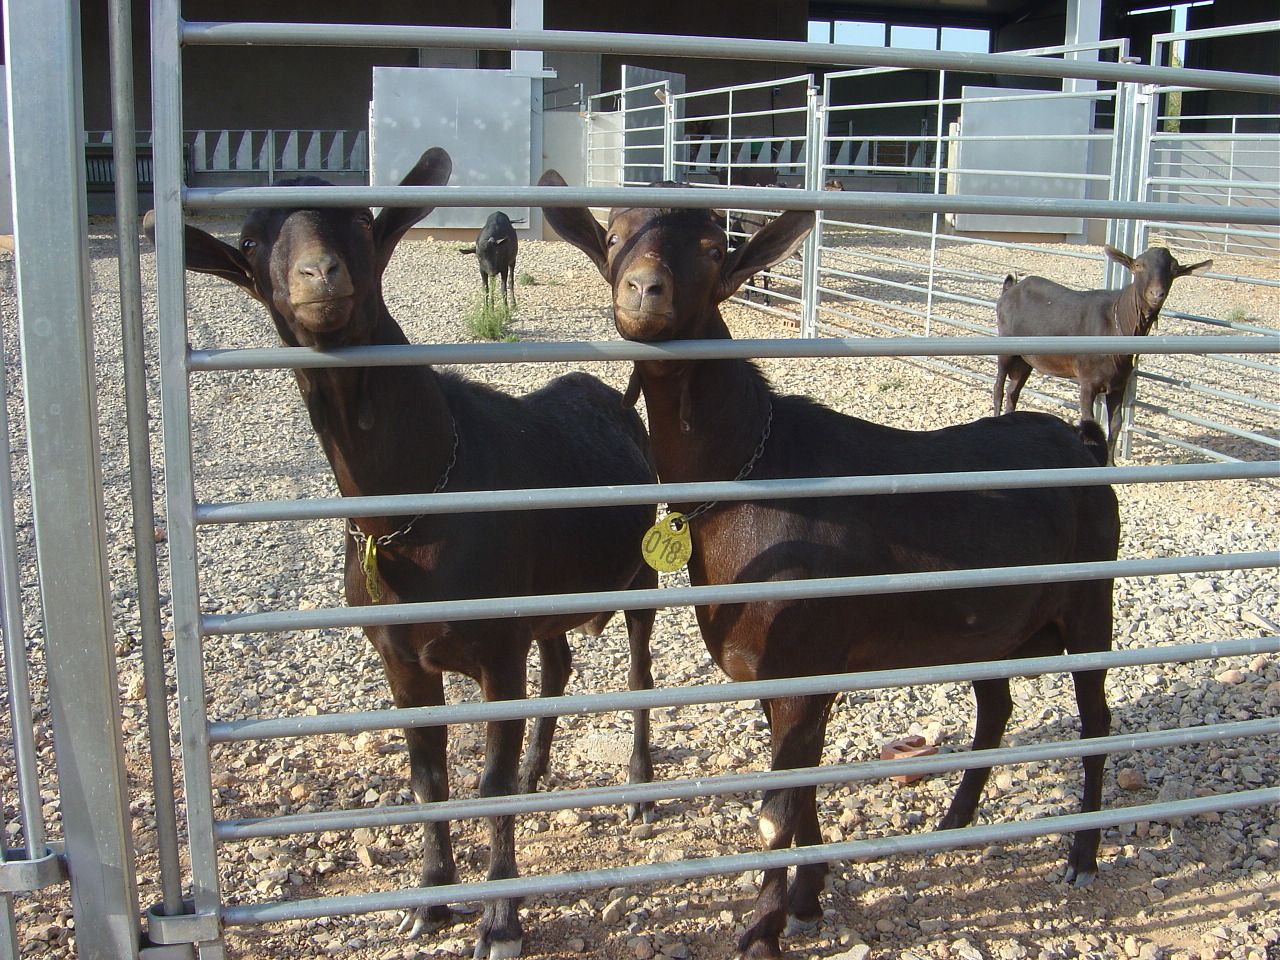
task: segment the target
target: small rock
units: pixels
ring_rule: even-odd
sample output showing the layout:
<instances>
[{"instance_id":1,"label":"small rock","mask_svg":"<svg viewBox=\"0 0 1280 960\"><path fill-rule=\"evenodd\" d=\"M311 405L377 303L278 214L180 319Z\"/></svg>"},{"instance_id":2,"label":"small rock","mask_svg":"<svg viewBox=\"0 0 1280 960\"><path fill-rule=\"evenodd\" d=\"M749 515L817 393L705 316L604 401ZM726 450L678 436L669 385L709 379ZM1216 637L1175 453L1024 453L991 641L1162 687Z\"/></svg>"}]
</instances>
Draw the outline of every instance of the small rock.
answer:
<instances>
[{"instance_id":1,"label":"small rock","mask_svg":"<svg viewBox=\"0 0 1280 960\"><path fill-rule=\"evenodd\" d=\"M582 938L574 937L565 941L565 947L569 952L578 953L586 952L586 941Z\"/></svg>"},{"instance_id":2,"label":"small rock","mask_svg":"<svg viewBox=\"0 0 1280 960\"><path fill-rule=\"evenodd\" d=\"M1232 668L1221 672L1215 676L1216 680L1225 685L1235 685L1245 681L1245 674L1241 670Z\"/></svg>"},{"instance_id":3,"label":"small rock","mask_svg":"<svg viewBox=\"0 0 1280 960\"><path fill-rule=\"evenodd\" d=\"M628 941L628 947L633 957L637 960L647 960L655 956L655 950L650 940L646 937L634 937Z\"/></svg>"},{"instance_id":4,"label":"small rock","mask_svg":"<svg viewBox=\"0 0 1280 960\"><path fill-rule=\"evenodd\" d=\"M871 952L871 947L865 944L856 944L848 950L833 957L832 960L867 960Z\"/></svg>"},{"instance_id":5,"label":"small rock","mask_svg":"<svg viewBox=\"0 0 1280 960\"><path fill-rule=\"evenodd\" d=\"M555 816L555 819L558 824L565 826L577 826L583 822L583 816L578 810L570 808L559 811Z\"/></svg>"},{"instance_id":6,"label":"small rock","mask_svg":"<svg viewBox=\"0 0 1280 960\"><path fill-rule=\"evenodd\" d=\"M356 855L359 862L367 868L373 867L376 863L376 859L372 850L369 846L361 845L356 848Z\"/></svg>"},{"instance_id":7,"label":"small rock","mask_svg":"<svg viewBox=\"0 0 1280 960\"><path fill-rule=\"evenodd\" d=\"M652 838L655 833L655 828L653 824L641 822L633 825L630 829L629 834L633 839L646 840Z\"/></svg>"},{"instance_id":8,"label":"small rock","mask_svg":"<svg viewBox=\"0 0 1280 960\"><path fill-rule=\"evenodd\" d=\"M1130 791L1134 791L1142 789L1146 784L1145 779L1141 773L1133 768L1129 767L1123 767L1118 770L1116 776L1117 785L1122 789Z\"/></svg>"},{"instance_id":9,"label":"small rock","mask_svg":"<svg viewBox=\"0 0 1280 960\"><path fill-rule=\"evenodd\" d=\"M601 915L602 921L607 924L614 924L618 923L626 912L626 897L617 897L609 902L605 907Z\"/></svg>"},{"instance_id":10,"label":"small rock","mask_svg":"<svg viewBox=\"0 0 1280 960\"><path fill-rule=\"evenodd\" d=\"M896 924L891 919L885 918L880 918L875 923L876 930L882 933L892 933L896 928Z\"/></svg>"},{"instance_id":11,"label":"small rock","mask_svg":"<svg viewBox=\"0 0 1280 960\"><path fill-rule=\"evenodd\" d=\"M662 957L671 958L671 960L689 960L690 956L689 948L682 942L677 941L663 945L659 952Z\"/></svg>"}]
</instances>

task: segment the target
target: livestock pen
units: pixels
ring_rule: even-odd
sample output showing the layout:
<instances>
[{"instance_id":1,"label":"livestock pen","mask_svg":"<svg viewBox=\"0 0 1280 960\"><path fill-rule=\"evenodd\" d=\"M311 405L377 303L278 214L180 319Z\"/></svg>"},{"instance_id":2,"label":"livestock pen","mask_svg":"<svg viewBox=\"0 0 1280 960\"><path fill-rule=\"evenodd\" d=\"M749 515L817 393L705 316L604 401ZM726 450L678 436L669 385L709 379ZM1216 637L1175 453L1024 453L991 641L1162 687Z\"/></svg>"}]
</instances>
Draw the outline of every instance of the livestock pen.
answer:
<instances>
[{"instance_id":1,"label":"livestock pen","mask_svg":"<svg viewBox=\"0 0 1280 960\"><path fill-rule=\"evenodd\" d=\"M84 238L73 76L61 44L74 26L14 5L8 12L9 69L43 82L11 86L14 139L39 138L44 154L15 153L18 290L5 292L6 341L21 317L23 407L10 403L21 479L4 522L5 636L15 773L0 786L25 850L6 854L4 935L26 952L69 957L69 919L79 957L366 956L470 952L466 922L406 945L389 911L503 896L527 897L527 955L728 957L758 869L825 860L837 864L821 927L790 942L809 955L975 956L1088 956L1155 945L1188 956L1206 936L1245 956L1280 926L1269 891L1276 863L1276 544L1275 462L1250 445L1233 462L1174 462L1143 446L1123 465L1067 478L1050 472L941 474L407 495L366 500L337 498L288 375L290 368L448 364L515 393L582 365L622 387L632 359L753 356L778 385L871 420L924 429L985 414L989 389L892 358L990 357L998 347L981 336L793 337L770 316L739 304L728 318L739 339L657 346L619 342L589 264L560 243L521 242L521 264L538 282L522 289L514 344L466 343L458 333L475 266L442 243L409 245L387 271L388 296L415 346L320 352L282 349L259 307L182 273L183 210L217 233L234 234L222 210L259 205L637 205L637 188L197 188L182 184L182 49L224 43L627 50L809 62L808 44L512 30L184 22L174 0L157 0L152 36L158 253L116 285L111 237L100 223ZM392 711L359 626L635 605L634 595L519 597L346 609L338 597L344 518L757 497L852 496L1075 483L1117 484L1125 533L1119 561L1078 568L1019 568L692 588L678 575L643 599L657 607L655 691L622 693L626 648L616 627L583 653L569 697ZM729 685L709 669L690 611L694 603L903 592L1052 579L1117 577L1115 649L1112 653ZM715 201L748 209L822 209L826 220L888 210L922 216L988 211L1271 228L1275 209L1131 199L1075 200L728 187ZM822 53L840 65L993 70L1046 77L1272 92L1275 78L1088 61L829 46ZM477 799L479 722L564 714L551 791ZM832 691L842 694L822 767L762 771L765 733L751 700ZM946 748L967 743L969 705L956 703L956 681L1032 675L1015 687L1015 724L1007 745L980 759L965 751L879 762L880 743L915 731ZM819 784L825 844L758 853L751 809L756 790ZM461 797L431 806L414 802L394 729L447 723ZM1240 329L1241 334L1082 340L1072 350L1258 359L1280 348L1275 335ZM164 510L129 537L131 473L153 475L136 391L152 388L162 399ZM978 826L929 833L951 789L949 777L896 786L888 776L951 773L977 764L999 766ZM1076 740L1062 672L1104 666L1111 671L1115 733L1084 745ZM461 885L412 887L414 839L425 821L454 820ZM616 754L628 731L619 711L652 708L659 780L626 786ZM1103 873L1092 891L1063 892L1058 834L1104 828ZM522 878L479 881L484 844L474 817L517 815ZM1079 756L1114 754L1102 811L1074 813ZM154 585L128 586L148 538L168 564ZM154 282L154 331L118 326ZM676 189L641 193L644 205L699 206L707 197ZM623 825L619 806L657 801L658 822ZM162 754L172 712L180 779ZM451 699L475 700L474 686L450 682ZM158 383L137 361L158 357Z\"/></svg>"}]
</instances>

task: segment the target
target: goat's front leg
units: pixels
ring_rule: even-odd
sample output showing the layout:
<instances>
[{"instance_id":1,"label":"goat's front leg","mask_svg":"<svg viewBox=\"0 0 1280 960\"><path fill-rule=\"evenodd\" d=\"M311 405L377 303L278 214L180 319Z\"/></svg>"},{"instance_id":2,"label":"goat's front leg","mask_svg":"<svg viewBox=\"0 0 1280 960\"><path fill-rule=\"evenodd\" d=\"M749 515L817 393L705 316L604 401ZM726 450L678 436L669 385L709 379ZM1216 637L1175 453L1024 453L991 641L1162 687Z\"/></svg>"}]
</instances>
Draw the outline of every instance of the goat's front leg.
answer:
<instances>
[{"instance_id":1,"label":"goat's front leg","mask_svg":"<svg viewBox=\"0 0 1280 960\"><path fill-rule=\"evenodd\" d=\"M517 773L524 730L524 720L489 722L486 729L486 761L479 792L484 797L508 795L518 791ZM520 956L522 949L522 927L518 913L519 899L509 898L488 901L484 908L473 956L477 960L503 960ZM499 669L485 669L481 684L487 701L523 699L525 694L525 665L528 651L526 646L523 651L511 651L511 659ZM518 876L515 854L514 821L513 816L489 817L490 858L487 879L503 879Z\"/></svg>"},{"instance_id":2,"label":"goat's front leg","mask_svg":"<svg viewBox=\"0 0 1280 960\"><path fill-rule=\"evenodd\" d=\"M545 775L548 768L551 747L557 719L554 715L535 719L519 774L519 790L524 793L534 792L540 779ZM557 697L564 693L572 668L571 652L565 633L538 640L541 669L540 697Z\"/></svg>"},{"instance_id":3,"label":"goat's front leg","mask_svg":"<svg viewBox=\"0 0 1280 960\"><path fill-rule=\"evenodd\" d=\"M1104 396L1108 415L1107 438L1108 464L1114 463L1115 448L1121 431L1124 408L1124 402L1128 383L1127 379L1123 382L1117 385Z\"/></svg>"},{"instance_id":4,"label":"goat's front leg","mask_svg":"<svg viewBox=\"0 0 1280 960\"><path fill-rule=\"evenodd\" d=\"M447 728L442 726L405 729L411 772L411 785L416 798L421 803L444 802L449 796L447 773ZM396 707L438 706L444 703L442 674L425 671L416 663L402 661L389 651L393 648L374 639L375 645L383 656L384 667ZM451 847L448 821L433 821L424 824L424 858L420 883L425 887L456 883L456 868ZM398 931L412 939L435 930L451 921L454 915L448 904L406 910Z\"/></svg>"},{"instance_id":5,"label":"goat's front leg","mask_svg":"<svg viewBox=\"0 0 1280 960\"><path fill-rule=\"evenodd\" d=\"M772 769L790 769L817 765L821 757L827 714L832 700L829 696L780 699L766 702L766 712L771 725ZM787 887L787 867L766 869L756 901L752 924L739 941L738 948L744 960L778 960L782 957L779 939L786 925L788 910ZM809 818L816 824L816 792L813 787L765 791L758 825L766 850L784 849L790 846L802 824ZM795 905L807 914L816 909L817 890L822 888L817 870L809 869L803 876L804 891L800 895L806 902Z\"/></svg>"},{"instance_id":6,"label":"goat's front leg","mask_svg":"<svg viewBox=\"0 0 1280 960\"><path fill-rule=\"evenodd\" d=\"M1106 736L1110 731L1111 714L1105 698L1105 670L1078 672L1072 675L1081 722L1081 739ZM1097 874L1097 853L1100 841L1101 830L1081 830L1075 834L1069 854L1066 881L1077 887L1088 886ZM1081 811L1087 813L1099 810L1101 806L1106 755L1099 754L1083 757L1084 781Z\"/></svg>"},{"instance_id":7,"label":"goat's front leg","mask_svg":"<svg viewBox=\"0 0 1280 960\"><path fill-rule=\"evenodd\" d=\"M652 663L650 644L656 613L654 609L624 611L630 651L628 682L629 690L653 689ZM633 710L633 744L629 767L629 783L647 783L653 780L653 768L650 735L650 719L648 709ZM629 820L650 823L656 819L656 808L653 802L628 804L627 816ZM634 589L650 589L657 586L657 572L645 564L630 586Z\"/></svg>"}]
</instances>

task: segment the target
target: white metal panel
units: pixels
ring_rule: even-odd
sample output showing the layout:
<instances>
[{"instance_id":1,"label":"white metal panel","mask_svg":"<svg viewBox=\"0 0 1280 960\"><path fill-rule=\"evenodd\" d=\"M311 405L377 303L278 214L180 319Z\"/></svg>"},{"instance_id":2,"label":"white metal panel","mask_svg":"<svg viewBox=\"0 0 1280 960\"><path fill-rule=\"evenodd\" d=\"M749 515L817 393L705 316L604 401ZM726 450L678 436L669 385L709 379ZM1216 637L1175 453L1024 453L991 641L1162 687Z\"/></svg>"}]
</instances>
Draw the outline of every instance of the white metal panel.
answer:
<instances>
[{"instance_id":1,"label":"white metal panel","mask_svg":"<svg viewBox=\"0 0 1280 960\"><path fill-rule=\"evenodd\" d=\"M1042 175L1035 177L1003 175L999 173L958 173L956 193L971 195L1082 199L1085 195L1087 180L1058 178L1055 174L1088 174L1088 141L1037 140L1025 138L1048 134L1079 133L1082 137L1091 131L1092 102L1085 99L1017 100L962 104L960 128L962 137L1007 136L1009 140L963 141L958 145L961 166L964 170L1025 172L1034 170ZM1085 229L1082 218L1014 216L983 214L957 214L956 225L960 231L984 231L1077 234ZM1038 91L988 87L964 86L962 98L1034 96Z\"/></svg>"},{"instance_id":2,"label":"white metal panel","mask_svg":"<svg viewBox=\"0 0 1280 960\"><path fill-rule=\"evenodd\" d=\"M450 184L468 186L487 185L528 186L531 167L531 85L529 79L498 71L375 67L373 73L373 101L371 113L371 184L396 185L427 148L438 145L448 151L454 164ZM480 229L493 208L439 208L423 221L420 226ZM505 207L505 212L514 219L528 218L528 207Z\"/></svg>"}]
</instances>

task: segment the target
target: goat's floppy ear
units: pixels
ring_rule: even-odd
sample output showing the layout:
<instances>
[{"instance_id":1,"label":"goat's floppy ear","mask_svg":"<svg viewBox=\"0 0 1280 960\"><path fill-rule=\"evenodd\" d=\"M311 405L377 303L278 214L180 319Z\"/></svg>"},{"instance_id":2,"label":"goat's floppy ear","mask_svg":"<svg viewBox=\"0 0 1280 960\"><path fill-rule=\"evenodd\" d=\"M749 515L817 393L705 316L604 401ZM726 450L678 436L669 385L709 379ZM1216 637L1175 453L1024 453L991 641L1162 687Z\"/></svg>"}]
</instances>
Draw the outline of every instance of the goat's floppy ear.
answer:
<instances>
[{"instance_id":1,"label":"goat's floppy ear","mask_svg":"<svg viewBox=\"0 0 1280 960\"><path fill-rule=\"evenodd\" d=\"M744 244L728 255L723 264L718 298L722 301L728 298L753 275L784 260L796 252L815 224L815 214L811 211L787 211L778 216L761 229Z\"/></svg>"},{"instance_id":2,"label":"goat's floppy ear","mask_svg":"<svg viewBox=\"0 0 1280 960\"><path fill-rule=\"evenodd\" d=\"M1214 261L1212 259L1187 266L1178 265L1175 275L1178 277L1202 273L1208 269L1213 265Z\"/></svg>"},{"instance_id":3,"label":"goat's floppy ear","mask_svg":"<svg viewBox=\"0 0 1280 960\"><path fill-rule=\"evenodd\" d=\"M606 236L605 232L586 208L543 207L543 213L546 220L560 237L582 250L597 267L604 278L608 281ZM546 171L538 181L538 186L568 186L561 175L553 169Z\"/></svg>"},{"instance_id":4,"label":"goat's floppy ear","mask_svg":"<svg viewBox=\"0 0 1280 960\"><path fill-rule=\"evenodd\" d=\"M247 259L234 247L191 225L184 225L185 267L191 271L213 275L238 285L255 298L261 300L257 290L252 269ZM149 210L144 216L142 224L144 234L154 246L155 242L155 210Z\"/></svg>"},{"instance_id":5,"label":"goat's floppy ear","mask_svg":"<svg viewBox=\"0 0 1280 960\"><path fill-rule=\"evenodd\" d=\"M413 225L431 213L435 206L423 206L414 207L384 207L375 219L373 228L375 245L379 256L379 271L385 268L397 243ZM400 186L442 186L448 183L452 168L452 161L447 151L438 147L433 147L424 152L417 163L402 179Z\"/></svg>"},{"instance_id":6,"label":"goat's floppy ear","mask_svg":"<svg viewBox=\"0 0 1280 960\"><path fill-rule=\"evenodd\" d=\"M1135 272L1134 260L1130 257L1119 250L1109 245L1104 245L1104 254L1111 260L1123 266L1131 272Z\"/></svg>"}]
</instances>

